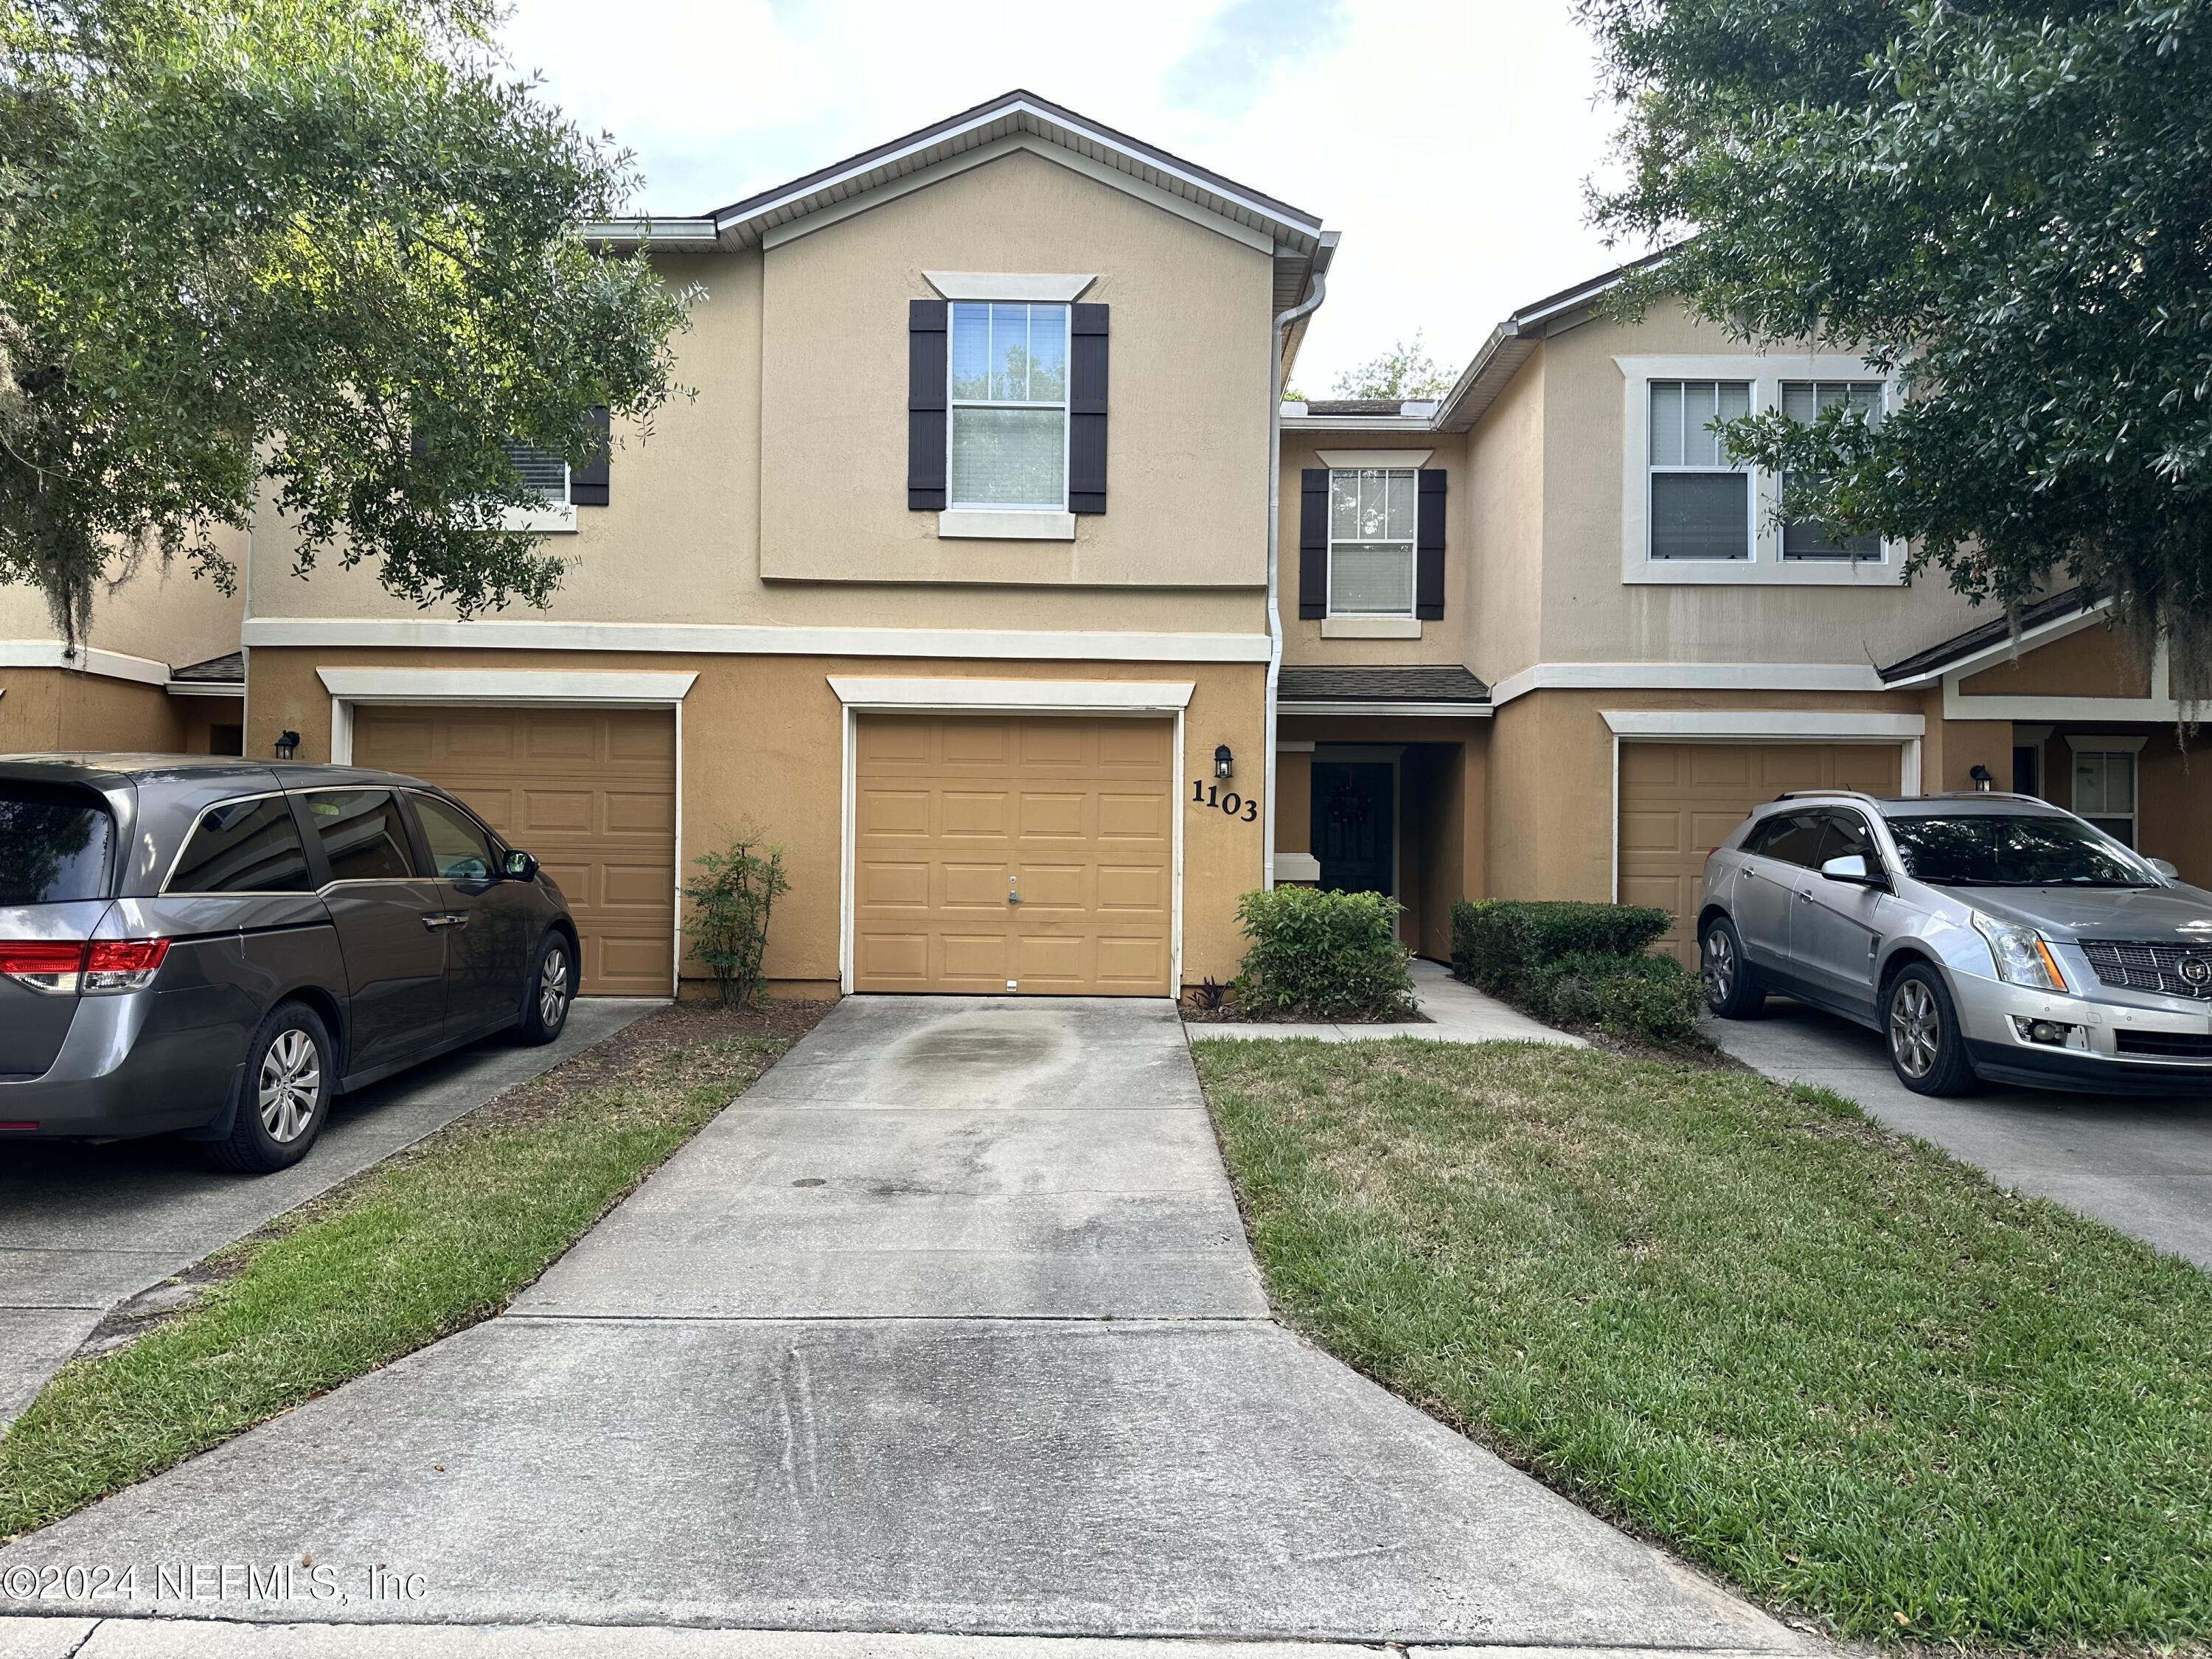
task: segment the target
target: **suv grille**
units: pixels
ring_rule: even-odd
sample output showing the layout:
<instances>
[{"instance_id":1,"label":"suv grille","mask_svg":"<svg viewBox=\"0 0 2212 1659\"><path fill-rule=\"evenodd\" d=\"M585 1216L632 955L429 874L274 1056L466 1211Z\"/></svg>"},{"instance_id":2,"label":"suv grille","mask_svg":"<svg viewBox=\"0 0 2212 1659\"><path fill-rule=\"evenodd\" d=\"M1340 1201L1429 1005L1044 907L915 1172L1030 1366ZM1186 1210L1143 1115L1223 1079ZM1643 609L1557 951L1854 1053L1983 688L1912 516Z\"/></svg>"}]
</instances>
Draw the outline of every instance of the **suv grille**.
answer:
<instances>
[{"instance_id":1,"label":"suv grille","mask_svg":"<svg viewBox=\"0 0 2212 1659\"><path fill-rule=\"evenodd\" d=\"M2156 1031L2122 1030L2115 1033L2119 1053L2205 1060L2212 1060L2212 1035L2203 1036Z\"/></svg>"},{"instance_id":2,"label":"suv grille","mask_svg":"<svg viewBox=\"0 0 2212 1659\"><path fill-rule=\"evenodd\" d=\"M2212 940L2203 945L2084 939L2080 945L2102 982L2108 986L2212 1000Z\"/></svg>"}]
</instances>

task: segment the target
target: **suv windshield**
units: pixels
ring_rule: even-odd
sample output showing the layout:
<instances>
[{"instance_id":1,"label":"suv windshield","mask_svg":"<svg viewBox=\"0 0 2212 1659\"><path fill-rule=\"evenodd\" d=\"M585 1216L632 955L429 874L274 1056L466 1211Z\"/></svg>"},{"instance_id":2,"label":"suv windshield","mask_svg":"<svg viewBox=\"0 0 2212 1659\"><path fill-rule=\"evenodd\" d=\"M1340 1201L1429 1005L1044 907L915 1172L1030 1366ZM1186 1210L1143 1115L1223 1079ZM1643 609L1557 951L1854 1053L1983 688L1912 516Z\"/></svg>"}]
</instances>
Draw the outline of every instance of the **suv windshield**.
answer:
<instances>
[{"instance_id":1,"label":"suv windshield","mask_svg":"<svg viewBox=\"0 0 2212 1659\"><path fill-rule=\"evenodd\" d=\"M2036 887L2061 886L2144 887L2158 884L2147 870L2089 827L2071 819L2051 816L1978 814L1955 816L1896 816L1887 822L1910 876L1930 884Z\"/></svg>"},{"instance_id":2,"label":"suv windshield","mask_svg":"<svg viewBox=\"0 0 2212 1659\"><path fill-rule=\"evenodd\" d=\"M0 782L0 907L59 902L105 897L113 826L103 803L83 792L33 784Z\"/></svg>"}]
</instances>

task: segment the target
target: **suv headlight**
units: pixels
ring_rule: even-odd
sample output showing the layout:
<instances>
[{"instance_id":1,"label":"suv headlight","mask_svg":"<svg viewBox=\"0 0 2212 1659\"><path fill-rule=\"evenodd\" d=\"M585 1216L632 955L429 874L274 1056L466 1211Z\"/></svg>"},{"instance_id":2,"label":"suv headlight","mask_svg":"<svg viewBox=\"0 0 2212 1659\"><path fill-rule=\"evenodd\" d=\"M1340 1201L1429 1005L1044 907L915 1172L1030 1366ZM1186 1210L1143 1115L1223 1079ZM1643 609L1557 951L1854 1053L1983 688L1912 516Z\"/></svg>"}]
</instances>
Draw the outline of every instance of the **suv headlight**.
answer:
<instances>
[{"instance_id":1,"label":"suv headlight","mask_svg":"<svg viewBox=\"0 0 2212 1659\"><path fill-rule=\"evenodd\" d=\"M1991 948L1999 979L2006 982L2036 988L2064 992L2069 988L2048 945L2035 929L1975 912L1972 923Z\"/></svg>"}]
</instances>

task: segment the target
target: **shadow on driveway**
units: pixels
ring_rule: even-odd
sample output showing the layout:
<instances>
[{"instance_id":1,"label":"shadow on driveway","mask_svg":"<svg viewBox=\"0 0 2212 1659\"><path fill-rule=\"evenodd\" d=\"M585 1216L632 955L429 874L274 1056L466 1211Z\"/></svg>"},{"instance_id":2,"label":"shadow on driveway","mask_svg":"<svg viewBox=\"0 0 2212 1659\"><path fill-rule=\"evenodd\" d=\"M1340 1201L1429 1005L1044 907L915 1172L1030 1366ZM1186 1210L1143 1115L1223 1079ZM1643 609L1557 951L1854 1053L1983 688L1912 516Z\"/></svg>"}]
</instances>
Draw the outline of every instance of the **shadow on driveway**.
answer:
<instances>
[{"instance_id":1,"label":"shadow on driveway","mask_svg":"<svg viewBox=\"0 0 2212 1659\"><path fill-rule=\"evenodd\" d=\"M1936 1144L2008 1188L2044 1196L2206 1268L2212 1268L2212 1097L2152 1097L2090 1095L1999 1086L1956 1099L1929 1098L1905 1090L1890 1068L1883 1036L1800 1003L1775 997L1758 1020L1707 1022L1705 1031L1732 1055L1771 1078L1824 1086L1858 1103L1885 1125Z\"/></svg>"}]
</instances>

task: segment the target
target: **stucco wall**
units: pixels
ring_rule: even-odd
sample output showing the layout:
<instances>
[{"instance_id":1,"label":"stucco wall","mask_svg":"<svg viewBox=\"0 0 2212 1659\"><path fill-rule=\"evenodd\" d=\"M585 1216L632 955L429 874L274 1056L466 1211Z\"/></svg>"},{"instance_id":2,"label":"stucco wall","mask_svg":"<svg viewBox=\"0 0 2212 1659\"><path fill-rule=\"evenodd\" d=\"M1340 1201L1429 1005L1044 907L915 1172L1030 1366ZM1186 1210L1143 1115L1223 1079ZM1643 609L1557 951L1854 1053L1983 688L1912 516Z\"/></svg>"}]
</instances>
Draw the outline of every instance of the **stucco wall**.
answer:
<instances>
[{"instance_id":1,"label":"stucco wall","mask_svg":"<svg viewBox=\"0 0 2212 1659\"><path fill-rule=\"evenodd\" d=\"M2065 696L2148 698L2151 691L2150 662L2124 632L2094 621L2075 632L2021 653L2018 659L2002 661L1962 678L1958 689L1963 696Z\"/></svg>"},{"instance_id":2,"label":"stucco wall","mask_svg":"<svg viewBox=\"0 0 2212 1659\"><path fill-rule=\"evenodd\" d=\"M1545 528L1545 409L1547 365L1540 351L1522 366L1468 436L1470 481L1466 495L1468 540L1473 548L1468 666L1491 684L1540 661L1540 625Z\"/></svg>"},{"instance_id":3,"label":"stucco wall","mask_svg":"<svg viewBox=\"0 0 2212 1659\"><path fill-rule=\"evenodd\" d=\"M0 668L0 754L46 751L170 752L180 749L185 728L181 713L162 688L72 670L44 668Z\"/></svg>"},{"instance_id":4,"label":"stucco wall","mask_svg":"<svg viewBox=\"0 0 2212 1659\"><path fill-rule=\"evenodd\" d=\"M821 988L835 985L838 967L843 708L827 682L831 674L908 678L1189 680L1196 686L1185 720L1186 747L1178 786L1184 816L1183 973L1186 982L1233 976L1242 948L1234 915L1237 896L1261 884L1261 827L1189 800L1192 780L1212 777L1213 748L1226 742L1237 755L1237 786L1249 798L1264 787L1261 721L1262 669L1258 665L990 662L778 656L690 657L658 653L488 652L471 654L465 666L479 670L696 672L699 677L683 707L681 778L684 860L724 842L745 821L786 847L793 892L778 905L767 969L774 981ZM248 753L266 754L280 730L300 732L301 761L328 759L331 702L315 672L318 666L453 667L453 653L431 650L324 652L263 647L253 654L246 744Z\"/></svg>"}]
</instances>

